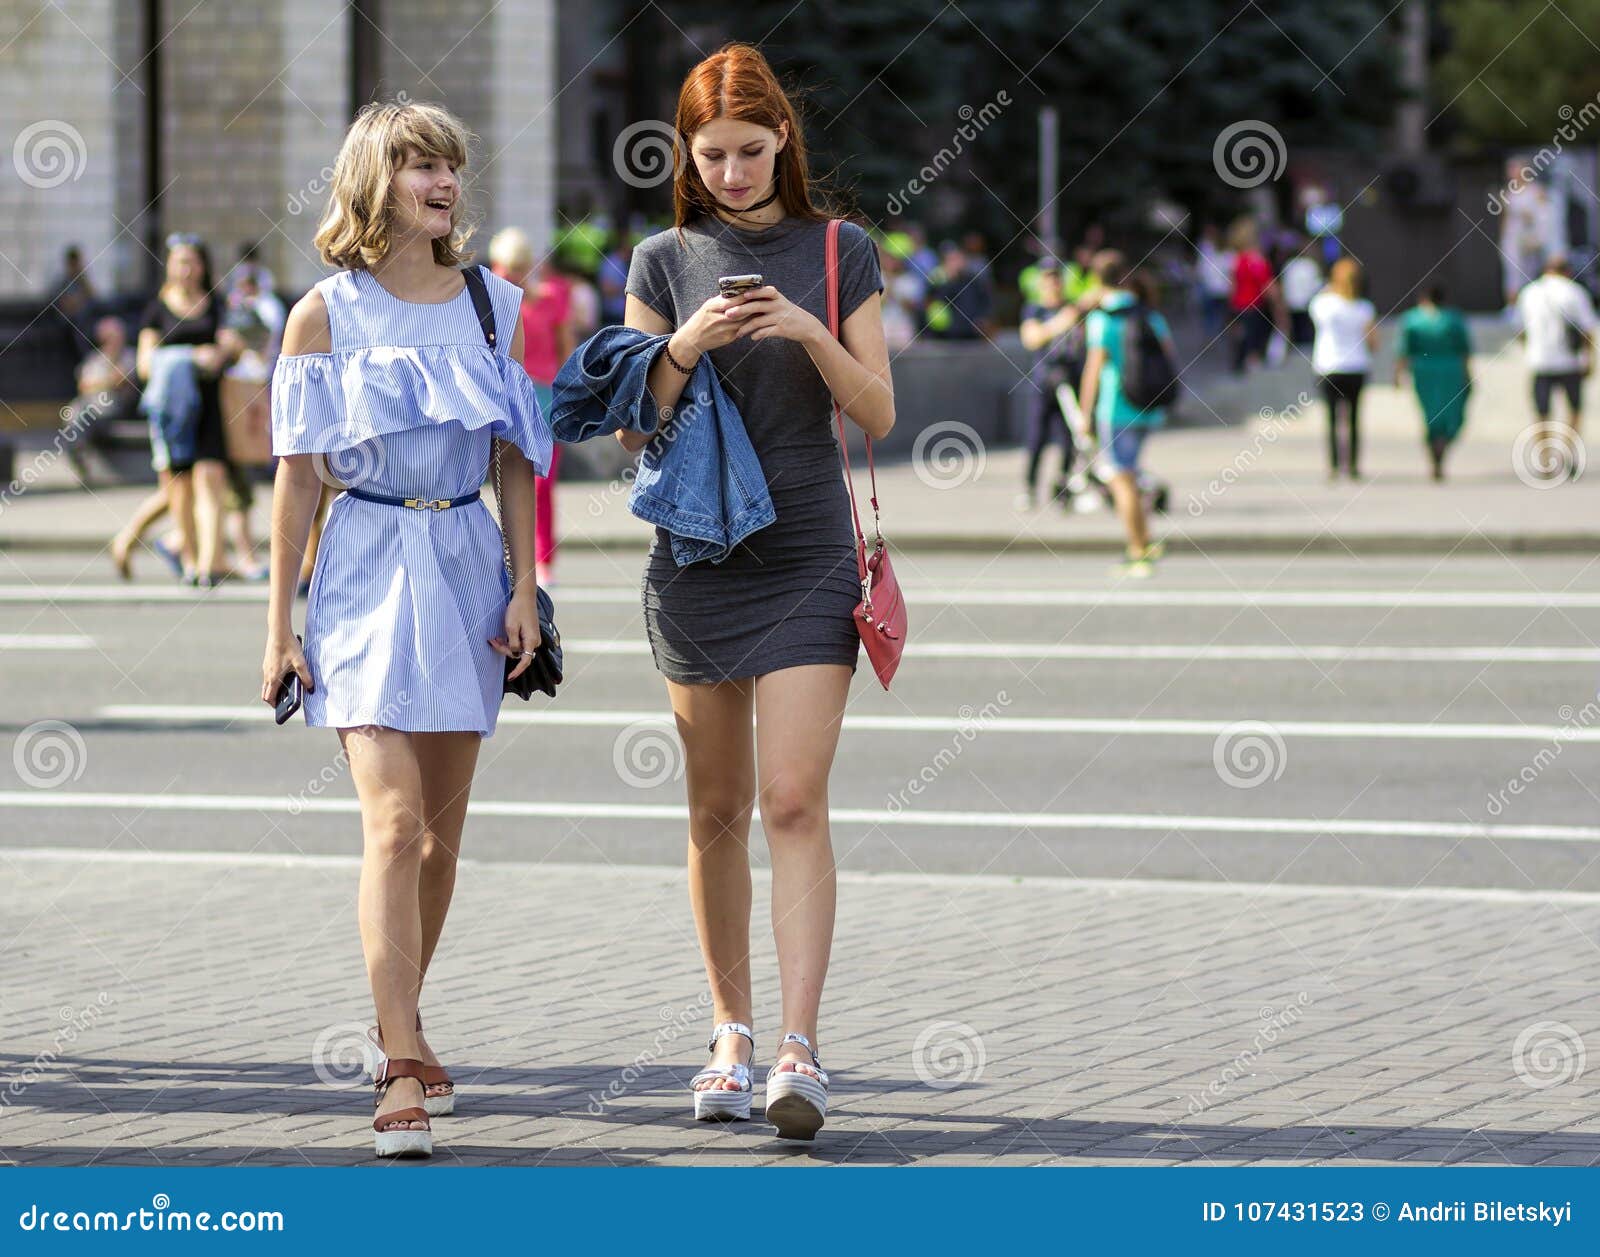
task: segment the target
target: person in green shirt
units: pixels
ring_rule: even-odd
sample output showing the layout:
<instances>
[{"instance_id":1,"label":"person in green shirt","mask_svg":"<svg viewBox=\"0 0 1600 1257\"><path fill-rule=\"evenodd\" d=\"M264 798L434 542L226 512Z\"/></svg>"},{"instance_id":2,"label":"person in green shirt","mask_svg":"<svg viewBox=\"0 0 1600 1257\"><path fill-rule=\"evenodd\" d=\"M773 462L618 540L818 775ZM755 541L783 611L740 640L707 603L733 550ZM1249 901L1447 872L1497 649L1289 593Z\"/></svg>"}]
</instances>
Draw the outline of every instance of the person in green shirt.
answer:
<instances>
[{"instance_id":1,"label":"person in green shirt","mask_svg":"<svg viewBox=\"0 0 1600 1257\"><path fill-rule=\"evenodd\" d=\"M1145 317L1171 362L1178 361L1169 326L1161 314L1150 309L1143 279L1120 251L1107 249L1095 255L1093 269L1101 291L1099 306L1088 314L1086 324L1088 352L1080 395L1081 410L1095 425L1098 443L1111 473L1109 482L1113 500L1127 537L1126 557L1117 570L1122 575L1143 578L1153 574L1153 561L1162 555L1163 543L1151 542L1138 480L1140 453L1147 433L1163 426L1167 417L1163 406L1140 407L1132 404L1122 386L1125 320Z\"/></svg>"},{"instance_id":2,"label":"person in green shirt","mask_svg":"<svg viewBox=\"0 0 1600 1257\"><path fill-rule=\"evenodd\" d=\"M1399 386L1408 370L1423 414L1426 442L1434 481L1442 480L1444 454L1460 433L1472 384L1470 370L1471 340L1465 319L1458 310L1446 306L1442 287L1430 285L1417 305L1404 316L1400 324L1395 382Z\"/></svg>"}]
</instances>

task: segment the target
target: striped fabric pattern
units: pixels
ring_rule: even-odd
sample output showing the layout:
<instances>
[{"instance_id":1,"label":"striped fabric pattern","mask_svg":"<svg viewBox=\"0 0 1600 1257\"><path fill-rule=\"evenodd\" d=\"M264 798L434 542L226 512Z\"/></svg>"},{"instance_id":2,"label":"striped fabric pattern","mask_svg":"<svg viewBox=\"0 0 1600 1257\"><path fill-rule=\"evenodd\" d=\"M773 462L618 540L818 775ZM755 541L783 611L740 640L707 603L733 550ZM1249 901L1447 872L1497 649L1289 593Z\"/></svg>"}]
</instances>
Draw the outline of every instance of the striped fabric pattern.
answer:
<instances>
[{"instance_id":1,"label":"striped fabric pattern","mask_svg":"<svg viewBox=\"0 0 1600 1257\"><path fill-rule=\"evenodd\" d=\"M492 737L502 698L503 659L487 642L502 633L509 590L503 567L501 533L485 500L441 511L406 509L340 495L334 500L322 538L309 596L303 645L313 682L303 705L307 725L328 727L381 726L408 731L472 731ZM365 272L342 272L318 284L329 309L332 351L280 360L273 391L274 453L315 453L325 480L377 493L431 499L469 494L487 479L491 433L503 433L532 459L549 451L549 431L529 388L501 381L502 365L484 353L482 333L465 290L455 301L423 305L395 298ZM489 275L501 346L509 346L520 306L520 289ZM495 407L452 414L475 392Z\"/></svg>"}]
</instances>

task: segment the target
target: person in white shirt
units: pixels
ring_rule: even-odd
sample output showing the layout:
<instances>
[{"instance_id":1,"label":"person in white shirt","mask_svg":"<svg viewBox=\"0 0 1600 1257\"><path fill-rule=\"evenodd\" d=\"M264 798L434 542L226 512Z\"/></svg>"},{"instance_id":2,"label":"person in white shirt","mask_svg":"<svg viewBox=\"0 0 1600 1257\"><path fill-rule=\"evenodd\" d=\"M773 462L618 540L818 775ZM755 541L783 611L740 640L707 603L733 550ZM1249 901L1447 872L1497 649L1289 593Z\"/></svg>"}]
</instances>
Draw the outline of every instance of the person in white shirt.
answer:
<instances>
[{"instance_id":1,"label":"person in white shirt","mask_svg":"<svg viewBox=\"0 0 1600 1257\"><path fill-rule=\"evenodd\" d=\"M1516 301L1527 364L1531 372L1534 406L1540 426L1550 424L1552 396L1557 388L1566 396L1571 434L1575 436L1581 417L1583 380L1592 368L1592 342L1598 319L1589 294L1569 277L1566 258L1553 255L1546 263L1542 276L1525 286Z\"/></svg>"},{"instance_id":2,"label":"person in white shirt","mask_svg":"<svg viewBox=\"0 0 1600 1257\"><path fill-rule=\"evenodd\" d=\"M1208 341L1213 341L1222 335L1227 323L1229 298L1233 287L1234 253L1222 246L1220 232L1214 224L1207 224L1197 246L1195 267L1204 331Z\"/></svg>"},{"instance_id":3,"label":"person in white shirt","mask_svg":"<svg viewBox=\"0 0 1600 1257\"><path fill-rule=\"evenodd\" d=\"M1309 311L1311 302L1323 285L1322 272L1313 254L1315 245L1307 244L1284 265L1280 279L1284 300L1290 316L1290 342L1298 347L1313 341L1314 330Z\"/></svg>"},{"instance_id":4,"label":"person in white shirt","mask_svg":"<svg viewBox=\"0 0 1600 1257\"><path fill-rule=\"evenodd\" d=\"M1310 301L1309 312L1314 328L1313 367L1320 378L1328 413L1330 480L1337 478L1342 463L1351 480L1359 480L1359 397L1370 370L1378 341L1373 303L1360 297L1361 267L1353 258L1345 257L1333 263L1326 288ZM1339 433L1341 415L1348 433L1347 456L1341 459Z\"/></svg>"}]
</instances>

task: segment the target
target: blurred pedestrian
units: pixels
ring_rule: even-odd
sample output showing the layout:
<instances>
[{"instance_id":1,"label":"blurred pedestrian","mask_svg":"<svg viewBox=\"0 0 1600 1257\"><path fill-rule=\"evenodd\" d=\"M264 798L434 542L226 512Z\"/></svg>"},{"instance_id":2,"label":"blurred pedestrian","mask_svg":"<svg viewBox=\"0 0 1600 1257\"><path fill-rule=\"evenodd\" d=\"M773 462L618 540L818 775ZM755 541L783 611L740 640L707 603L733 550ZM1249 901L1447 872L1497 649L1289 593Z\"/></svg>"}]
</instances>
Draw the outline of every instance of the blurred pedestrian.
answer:
<instances>
[{"instance_id":1,"label":"blurred pedestrian","mask_svg":"<svg viewBox=\"0 0 1600 1257\"><path fill-rule=\"evenodd\" d=\"M176 530L175 548L158 541L157 550L186 583L208 589L222 580L223 516L229 479L220 393L221 372L243 352L238 336L223 326L222 300L214 293L209 256L202 240L193 234L175 233L167 237L163 285L143 313L136 354L138 374L144 386L141 407L150 420L153 466L161 479L161 490L147 498L111 545L119 573L126 573L128 553L163 510L171 510Z\"/></svg>"},{"instance_id":2,"label":"blurred pedestrian","mask_svg":"<svg viewBox=\"0 0 1600 1257\"><path fill-rule=\"evenodd\" d=\"M86 269L81 248L71 244L63 252L61 272L48 284L49 302L64 323L71 341L71 349L74 359L94 343L89 334L97 299Z\"/></svg>"},{"instance_id":3,"label":"blurred pedestrian","mask_svg":"<svg viewBox=\"0 0 1600 1257\"><path fill-rule=\"evenodd\" d=\"M95 347L76 368L76 398L70 406L66 426L76 434L64 444L69 462L81 485L90 488L91 480L86 448L94 443L97 431L117 421L135 417L138 395L135 353L128 340L126 328L120 319L107 315L94 324Z\"/></svg>"},{"instance_id":4,"label":"blurred pedestrian","mask_svg":"<svg viewBox=\"0 0 1600 1257\"><path fill-rule=\"evenodd\" d=\"M1378 345L1374 305L1360 295L1361 267L1353 258L1343 257L1333 264L1326 287L1312 299L1309 312L1314 326L1313 367L1319 378L1328 416L1330 480L1336 479L1342 465L1352 480L1359 480L1359 402ZM1347 437L1341 458L1341 425Z\"/></svg>"},{"instance_id":5,"label":"blurred pedestrian","mask_svg":"<svg viewBox=\"0 0 1600 1257\"><path fill-rule=\"evenodd\" d=\"M1037 301L1024 306L1019 334L1023 348L1035 354L1029 377L1038 395L1029 411L1023 489L1016 501L1017 510L1032 510L1036 504L1038 476L1045 448L1054 437L1061 446L1061 466L1051 492L1052 500L1069 505L1068 481L1075 456L1074 438L1058 398L1058 387L1080 380L1087 352L1081 326L1082 314L1077 304L1064 301L1062 268L1053 258L1040 262L1036 276Z\"/></svg>"},{"instance_id":6,"label":"blurred pedestrian","mask_svg":"<svg viewBox=\"0 0 1600 1257\"><path fill-rule=\"evenodd\" d=\"M1260 250L1256 225L1252 219L1245 217L1237 220L1230 231L1229 243L1234 259L1230 307L1234 316L1235 336L1234 371L1242 375L1252 366L1262 365L1274 330L1283 323L1278 314L1281 294L1267 258Z\"/></svg>"},{"instance_id":7,"label":"blurred pedestrian","mask_svg":"<svg viewBox=\"0 0 1600 1257\"><path fill-rule=\"evenodd\" d=\"M955 243L947 243L941 253L941 261L930 288L927 323L930 333L939 339L974 340L987 336L993 305L992 278L985 272L977 269L963 248Z\"/></svg>"},{"instance_id":8,"label":"blurred pedestrian","mask_svg":"<svg viewBox=\"0 0 1600 1257\"><path fill-rule=\"evenodd\" d=\"M911 344L916 337L921 325L921 318L918 302L921 286L909 272L904 259L886 248L879 247L880 265L885 287L882 312L885 341L891 353L897 353Z\"/></svg>"},{"instance_id":9,"label":"blurred pedestrian","mask_svg":"<svg viewBox=\"0 0 1600 1257\"><path fill-rule=\"evenodd\" d=\"M536 271L530 240L520 229L508 228L496 233L488 250L493 271L523 289L524 368L533 382L542 415L549 416L552 403L552 386L559 367L575 346L571 324L573 284L552 258L543 259ZM551 583L556 552L554 489L560 462L560 443L554 445L547 475L538 477L536 487L536 574L539 585Z\"/></svg>"},{"instance_id":10,"label":"blurred pedestrian","mask_svg":"<svg viewBox=\"0 0 1600 1257\"><path fill-rule=\"evenodd\" d=\"M1461 431L1471 388L1471 340L1466 320L1459 311L1446 305L1442 286L1431 283L1416 306L1400 320L1395 377L1397 387L1409 371L1423 416L1432 479L1442 481L1444 455Z\"/></svg>"},{"instance_id":11,"label":"blurred pedestrian","mask_svg":"<svg viewBox=\"0 0 1600 1257\"><path fill-rule=\"evenodd\" d=\"M1088 352L1080 396L1082 409L1095 423L1098 446L1110 470L1110 488L1127 540L1125 558L1116 570L1120 575L1149 578L1164 546L1150 541L1139 479L1140 456L1146 436L1165 424L1165 398L1171 386L1156 389L1162 399L1151 405L1142 397L1151 379L1162 377L1162 367L1175 383L1177 355L1166 320L1152 308L1136 271L1119 250L1103 250L1095 256L1094 271L1102 288L1097 308L1089 313L1086 322ZM1165 363L1158 363L1153 355L1165 354Z\"/></svg>"},{"instance_id":12,"label":"blurred pedestrian","mask_svg":"<svg viewBox=\"0 0 1600 1257\"><path fill-rule=\"evenodd\" d=\"M1196 282L1204 333L1209 347L1226 329L1230 298L1233 290L1233 273L1235 257L1232 251L1223 247L1220 232L1215 224L1207 223L1196 248Z\"/></svg>"},{"instance_id":13,"label":"blurred pedestrian","mask_svg":"<svg viewBox=\"0 0 1600 1257\"><path fill-rule=\"evenodd\" d=\"M625 228L618 227L619 241L604 257L597 273L597 281L600 297L602 325L611 326L622 323L625 316L625 285L633 247L624 234Z\"/></svg>"},{"instance_id":14,"label":"blurred pedestrian","mask_svg":"<svg viewBox=\"0 0 1600 1257\"><path fill-rule=\"evenodd\" d=\"M1569 478L1577 474L1576 440L1581 423L1584 379L1593 368L1593 341L1597 325L1596 311L1588 293L1571 278L1565 256L1553 253L1546 262L1541 276L1523 288L1516 301L1527 365L1531 373L1534 407L1541 432L1540 449L1553 437L1566 455L1562 471ZM1553 394L1558 391L1566 398L1567 426L1551 423Z\"/></svg>"},{"instance_id":15,"label":"blurred pedestrian","mask_svg":"<svg viewBox=\"0 0 1600 1257\"><path fill-rule=\"evenodd\" d=\"M1304 242L1285 263L1280 276L1280 283L1289 321L1288 339L1290 344L1300 348L1311 344L1314 338L1314 329L1310 314L1310 303L1324 285L1322 273L1315 256L1316 246L1309 242Z\"/></svg>"}]
</instances>

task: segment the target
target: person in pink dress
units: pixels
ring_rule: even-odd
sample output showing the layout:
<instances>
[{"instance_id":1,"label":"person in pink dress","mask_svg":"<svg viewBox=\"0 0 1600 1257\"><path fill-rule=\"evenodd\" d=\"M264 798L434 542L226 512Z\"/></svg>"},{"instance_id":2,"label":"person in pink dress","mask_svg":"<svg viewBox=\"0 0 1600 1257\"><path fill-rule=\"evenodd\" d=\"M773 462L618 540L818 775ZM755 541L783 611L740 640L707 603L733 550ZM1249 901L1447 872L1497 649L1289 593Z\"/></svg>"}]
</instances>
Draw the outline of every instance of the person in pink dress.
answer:
<instances>
[{"instance_id":1,"label":"person in pink dress","mask_svg":"<svg viewBox=\"0 0 1600 1257\"><path fill-rule=\"evenodd\" d=\"M519 229L509 227L497 233L489 245L490 264L495 273L519 285L525 291L521 308L525 332L524 369L534 382L542 410L548 414L552 400L552 387L557 371L574 346L570 333L571 282L547 259L538 266L536 278L533 251L527 235ZM536 569L539 585L551 584L557 547L554 512L554 488L559 469L560 445L555 446L548 474L536 479Z\"/></svg>"}]
</instances>

